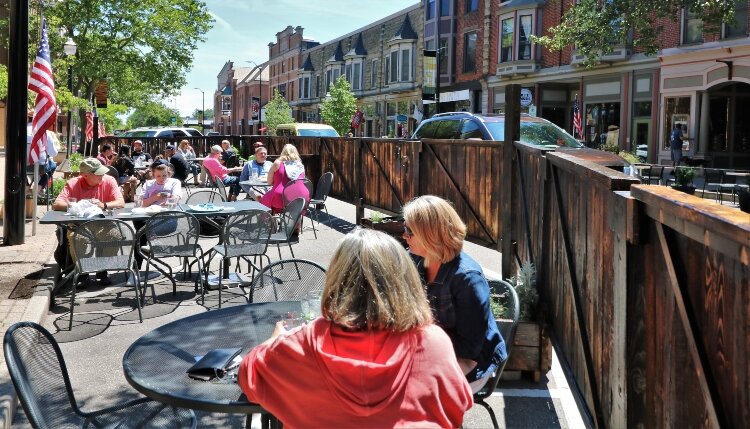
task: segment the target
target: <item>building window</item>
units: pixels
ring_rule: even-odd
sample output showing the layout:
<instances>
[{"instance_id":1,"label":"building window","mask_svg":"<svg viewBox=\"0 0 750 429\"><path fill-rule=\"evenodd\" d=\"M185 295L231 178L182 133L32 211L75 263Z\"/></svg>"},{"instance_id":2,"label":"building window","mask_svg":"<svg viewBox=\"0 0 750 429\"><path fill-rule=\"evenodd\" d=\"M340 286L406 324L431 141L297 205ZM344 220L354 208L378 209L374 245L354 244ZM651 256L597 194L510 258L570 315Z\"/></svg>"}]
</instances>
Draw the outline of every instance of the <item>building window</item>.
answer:
<instances>
[{"instance_id":1,"label":"building window","mask_svg":"<svg viewBox=\"0 0 750 429\"><path fill-rule=\"evenodd\" d=\"M299 79L299 86L298 84L299 92L299 98L303 99L307 99L310 98L310 77L308 76L304 76Z\"/></svg>"},{"instance_id":2,"label":"building window","mask_svg":"<svg viewBox=\"0 0 750 429\"><path fill-rule=\"evenodd\" d=\"M514 20L512 17L501 20L500 39L500 62L508 62L513 60L512 55L512 45L514 33Z\"/></svg>"},{"instance_id":3,"label":"building window","mask_svg":"<svg viewBox=\"0 0 750 429\"><path fill-rule=\"evenodd\" d=\"M320 97L321 95L321 87L322 89L321 81L321 77L322 76L318 75L316 77L316 93L317 97Z\"/></svg>"},{"instance_id":4,"label":"building window","mask_svg":"<svg viewBox=\"0 0 750 429\"><path fill-rule=\"evenodd\" d=\"M452 0L440 0L440 16L442 17L446 16L450 16L450 8Z\"/></svg>"},{"instance_id":5,"label":"building window","mask_svg":"<svg viewBox=\"0 0 750 429\"><path fill-rule=\"evenodd\" d=\"M377 86L377 75L379 67L379 60L377 59L373 59L371 63L371 88L376 88Z\"/></svg>"},{"instance_id":6,"label":"building window","mask_svg":"<svg viewBox=\"0 0 750 429\"><path fill-rule=\"evenodd\" d=\"M478 9L478 5L479 1L477 0L465 0L465 12L467 13L475 11Z\"/></svg>"},{"instance_id":7,"label":"building window","mask_svg":"<svg viewBox=\"0 0 750 429\"><path fill-rule=\"evenodd\" d=\"M517 57L518 60L531 60L531 42L528 36L532 35L532 15L519 15L519 33Z\"/></svg>"},{"instance_id":8,"label":"building window","mask_svg":"<svg viewBox=\"0 0 750 429\"><path fill-rule=\"evenodd\" d=\"M435 49L435 40L434 38L425 41L425 50L427 50L431 51Z\"/></svg>"},{"instance_id":9,"label":"building window","mask_svg":"<svg viewBox=\"0 0 750 429\"><path fill-rule=\"evenodd\" d=\"M438 50L439 62L439 71L441 75L448 73L448 65L449 61L448 50L448 38L440 38L440 45Z\"/></svg>"},{"instance_id":10,"label":"building window","mask_svg":"<svg viewBox=\"0 0 750 429\"><path fill-rule=\"evenodd\" d=\"M703 23L696 13L686 9L684 10L683 29L683 44L702 43L702 33Z\"/></svg>"},{"instance_id":11,"label":"building window","mask_svg":"<svg viewBox=\"0 0 750 429\"><path fill-rule=\"evenodd\" d=\"M464 35L464 47L463 70L465 73L472 72L476 71L476 54L477 32L471 32Z\"/></svg>"},{"instance_id":12,"label":"building window","mask_svg":"<svg viewBox=\"0 0 750 429\"><path fill-rule=\"evenodd\" d=\"M401 72L400 81L410 81L411 73L411 49L401 49L401 57L400 68Z\"/></svg>"},{"instance_id":13,"label":"building window","mask_svg":"<svg viewBox=\"0 0 750 429\"><path fill-rule=\"evenodd\" d=\"M427 3L426 20L434 19L435 15L435 4L436 0L428 0Z\"/></svg>"},{"instance_id":14,"label":"building window","mask_svg":"<svg viewBox=\"0 0 750 429\"><path fill-rule=\"evenodd\" d=\"M413 44L402 44L393 46L391 51L386 55L385 66L386 83L407 82L413 80Z\"/></svg>"},{"instance_id":15,"label":"building window","mask_svg":"<svg viewBox=\"0 0 750 429\"><path fill-rule=\"evenodd\" d=\"M398 79L398 51L396 50L397 51L392 51L390 54L390 82L396 82Z\"/></svg>"},{"instance_id":16,"label":"building window","mask_svg":"<svg viewBox=\"0 0 750 429\"><path fill-rule=\"evenodd\" d=\"M743 1L735 4L735 22L730 24L728 23L723 24L723 38L743 37L747 36L748 28L748 3Z\"/></svg>"},{"instance_id":17,"label":"building window","mask_svg":"<svg viewBox=\"0 0 750 429\"><path fill-rule=\"evenodd\" d=\"M384 84L386 84L390 83L390 56L386 55L384 66Z\"/></svg>"},{"instance_id":18,"label":"building window","mask_svg":"<svg viewBox=\"0 0 750 429\"><path fill-rule=\"evenodd\" d=\"M285 62L283 61L281 61L281 73L285 73Z\"/></svg>"},{"instance_id":19,"label":"building window","mask_svg":"<svg viewBox=\"0 0 750 429\"><path fill-rule=\"evenodd\" d=\"M345 73L346 79L350 84L352 90L362 90L362 64L361 60L350 60L345 66Z\"/></svg>"},{"instance_id":20,"label":"building window","mask_svg":"<svg viewBox=\"0 0 750 429\"><path fill-rule=\"evenodd\" d=\"M332 66L328 66L326 72L326 77L325 92L329 91L331 86L339 77L341 73L341 66L337 65Z\"/></svg>"}]
</instances>

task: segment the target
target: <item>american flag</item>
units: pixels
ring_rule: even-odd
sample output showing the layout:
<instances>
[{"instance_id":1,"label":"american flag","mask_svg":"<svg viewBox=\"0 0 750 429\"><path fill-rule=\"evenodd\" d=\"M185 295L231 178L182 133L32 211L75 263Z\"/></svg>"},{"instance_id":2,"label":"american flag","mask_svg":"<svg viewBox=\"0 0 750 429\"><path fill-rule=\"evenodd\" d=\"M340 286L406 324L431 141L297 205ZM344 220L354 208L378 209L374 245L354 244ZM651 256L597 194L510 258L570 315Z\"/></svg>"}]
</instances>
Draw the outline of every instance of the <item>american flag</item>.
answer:
<instances>
[{"instance_id":1,"label":"american flag","mask_svg":"<svg viewBox=\"0 0 750 429\"><path fill-rule=\"evenodd\" d=\"M93 140L93 113L91 112L86 112L86 118L85 139L86 141L90 141Z\"/></svg>"},{"instance_id":2,"label":"american flag","mask_svg":"<svg viewBox=\"0 0 750 429\"><path fill-rule=\"evenodd\" d=\"M46 151L47 143L47 130L52 129L56 123L57 108L54 90L54 84L51 64L46 21L43 18L41 39L29 80L28 89L37 93L32 124L32 141L29 153L29 164L35 164Z\"/></svg>"},{"instance_id":3,"label":"american flag","mask_svg":"<svg viewBox=\"0 0 750 429\"><path fill-rule=\"evenodd\" d=\"M574 132L577 133L578 138L583 138L583 133L582 126L581 115L579 107L578 97L576 96L574 103L573 110L573 122Z\"/></svg>"},{"instance_id":4,"label":"american flag","mask_svg":"<svg viewBox=\"0 0 750 429\"><path fill-rule=\"evenodd\" d=\"M103 122L100 117L98 124L99 132L99 138L107 136L104 122Z\"/></svg>"}]
</instances>

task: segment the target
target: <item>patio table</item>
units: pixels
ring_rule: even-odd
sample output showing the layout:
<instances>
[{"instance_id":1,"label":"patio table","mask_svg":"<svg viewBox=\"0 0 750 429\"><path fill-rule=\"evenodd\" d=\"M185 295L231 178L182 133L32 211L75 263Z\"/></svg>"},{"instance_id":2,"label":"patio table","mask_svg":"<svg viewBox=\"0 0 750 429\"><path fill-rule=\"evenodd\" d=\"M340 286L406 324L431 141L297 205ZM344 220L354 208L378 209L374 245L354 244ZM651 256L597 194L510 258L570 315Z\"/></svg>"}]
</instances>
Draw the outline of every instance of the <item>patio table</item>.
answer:
<instances>
[{"instance_id":1,"label":"patio table","mask_svg":"<svg viewBox=\"0 0 750 429\"><path fill-rule=\"evenodd\" d=\"M161 326L139 338L128 348L123 358L123 368L126 380L135 389L148 397L173 406L212 412L247 414L246 426L250 428L250 413L268 413L259 405L248 401L236 380L236 369L220 380L203 381L190 378L186 372L201 356L216 348L242 348L241 356L246 355L250 350L270 337L277 321L284 319L289 312L301 313L301 303L297 301L274 302L249 304L210 311L187 317Z\"/></svg>"}]
</instances>

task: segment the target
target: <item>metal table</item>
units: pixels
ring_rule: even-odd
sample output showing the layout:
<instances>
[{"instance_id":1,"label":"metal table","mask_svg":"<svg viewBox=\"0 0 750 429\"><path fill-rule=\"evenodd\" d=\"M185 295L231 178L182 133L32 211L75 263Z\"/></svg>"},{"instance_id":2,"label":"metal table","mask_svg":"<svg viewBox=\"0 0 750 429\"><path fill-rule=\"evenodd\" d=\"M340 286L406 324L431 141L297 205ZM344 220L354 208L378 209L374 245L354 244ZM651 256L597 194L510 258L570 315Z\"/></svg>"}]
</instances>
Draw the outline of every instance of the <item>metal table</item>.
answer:
<instances>
[{"instance_id":1,"label":"metal table","mask_svg":"<svg viewBox=\"0 0 750 429\"><path fill-rule=\"evenodd\" d=\"M123 358L123 367L126 380L140 393L163 403L179 407L212 412L247 414L248 428L251 413L267 413L260 405L249 402L236 381L236 377L228 376L223 380L203 381L191 379L185 371L197 361L196 357L201 356L216 348L242 348L241 356L246 355L250 350L270 337L277 321L281 320L290 312L301 312L301 304L298 300L249 304L205 312L178 320L159 327L136 340L128 349Z\"/></svg>"}]
</instances>

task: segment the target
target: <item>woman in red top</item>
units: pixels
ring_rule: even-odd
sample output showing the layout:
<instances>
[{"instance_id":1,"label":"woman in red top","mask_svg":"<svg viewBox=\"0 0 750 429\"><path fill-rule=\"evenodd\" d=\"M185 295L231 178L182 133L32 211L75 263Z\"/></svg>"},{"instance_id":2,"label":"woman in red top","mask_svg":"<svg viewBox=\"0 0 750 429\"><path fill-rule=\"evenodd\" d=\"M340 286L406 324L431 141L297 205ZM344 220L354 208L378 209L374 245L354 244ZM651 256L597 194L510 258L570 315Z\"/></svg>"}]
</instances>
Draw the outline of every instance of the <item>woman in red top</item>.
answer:
<instances>
[{"instance_id":1,"label":"woman in red top","mask_svg":"<svg viewBox=\"0 0 750 429\"><path fill-rule=\"evenodd\" d=\"M432 324L432 314L415 268L405 250L392 238L382 233L369 230L356 230L343 239L331 262L321 300L322 317L288 332L280 321L271 338L253 349L244 359L239 370L239 384L250 401L259 403L289 428L308 427L460 427L464 414L472 405L472 394L453 354L450 340L440 328Z\"/></svg>"}]
</instances>

